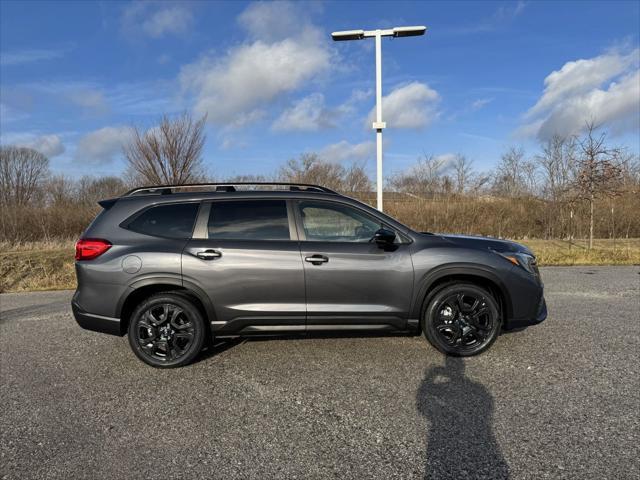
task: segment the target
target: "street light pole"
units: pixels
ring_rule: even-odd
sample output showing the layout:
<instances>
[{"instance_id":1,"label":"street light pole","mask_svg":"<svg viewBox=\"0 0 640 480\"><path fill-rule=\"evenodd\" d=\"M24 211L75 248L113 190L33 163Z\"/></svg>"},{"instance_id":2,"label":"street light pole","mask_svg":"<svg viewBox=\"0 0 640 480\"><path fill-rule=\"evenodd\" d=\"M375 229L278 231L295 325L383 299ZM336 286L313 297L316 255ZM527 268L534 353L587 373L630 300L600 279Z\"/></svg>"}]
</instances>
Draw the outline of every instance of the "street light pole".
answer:
<instances>
[{"instance_id":1,"label":"street light pole","mask_svg":"<svg viewBox=\"0 0 640 480\"><path fill-rule=\"evenodd\" d=\"M391 29L380 29L369 31L357 30L333 32L332 37L334 41L358 40L374 37L375 41L375 60L376 82L376 118L372 126L376 131L376 139L377 161L376 167L377 209L382 212L383 210L383 175L382 164L383 160L382 141L382 131L386 127L386 123L382 121L382 88L381 41L383 36L402 37L423 35L426 30L426 26L415 26L411 27L398 27Z\"/></svg>"},{"instance_id":2,"label":"street light pole","mask_svg":"<svg viewBox=\"0 0 640 480\"><path fill-rule=\"evenodd\" d=\"M377 208L381 213L383 210L383 164L382 133L386 125L382 120L382 89L381 40L382 36L379 30L375 34L376 89L376 121L373 125L376 131L376 140L377 160L376 164L377 202Z\"/></svg>"}]
</instances>

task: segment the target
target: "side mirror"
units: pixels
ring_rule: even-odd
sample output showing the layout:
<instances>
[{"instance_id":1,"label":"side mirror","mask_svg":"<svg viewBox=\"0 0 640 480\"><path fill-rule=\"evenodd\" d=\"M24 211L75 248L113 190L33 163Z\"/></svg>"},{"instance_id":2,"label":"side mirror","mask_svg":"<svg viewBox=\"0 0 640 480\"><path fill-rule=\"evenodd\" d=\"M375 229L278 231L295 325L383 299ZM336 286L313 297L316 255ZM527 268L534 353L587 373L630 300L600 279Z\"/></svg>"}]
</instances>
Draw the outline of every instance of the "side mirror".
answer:
<instances>
[{"instance_id":1,"label":"side mirror","mask_svg":"<svg viewBox=\"0 0 640 480\"><path fill-rule=\"evenodd\" d=\"M372 239L376 244L382 248L387 247L393 245L396 237L396 233L390 229L381 228L376 231Z\"/></svg>"}]
</instances>

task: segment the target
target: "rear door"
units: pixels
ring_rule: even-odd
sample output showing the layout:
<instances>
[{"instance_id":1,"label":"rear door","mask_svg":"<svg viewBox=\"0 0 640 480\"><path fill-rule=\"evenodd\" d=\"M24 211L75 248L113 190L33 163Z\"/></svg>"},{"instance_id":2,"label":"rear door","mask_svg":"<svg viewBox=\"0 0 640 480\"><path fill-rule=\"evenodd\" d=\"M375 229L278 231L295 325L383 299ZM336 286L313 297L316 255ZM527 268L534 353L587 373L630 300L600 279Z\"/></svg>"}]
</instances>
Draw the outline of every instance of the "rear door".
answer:
<instances>
[{"instance_id":1,"label":"rear door","mask_svg":"<svg viewBox=\"0 0 640 480\"><path fill-rule=\"evenodd\" d=\"M396 243L392 248L386 250L369 241L380 227L391 228L366 212L348 204L333 201L301 200L296 202L296 213L301 250L304 263L307 303L307 330L335 328L390 329L405 329L410 307L413 284L413 267L410 252L410 246L397 232Z\"/></svg>"},{"instance_id":2,"label":"rear door","mask_svg":"<svg viewBox=\"0 0 640 480\"><path fill-rule=\"evenodd\" d=\"M208 202L204 204L193 238L188 243L183 254L182 267L185 281L193 282L207 293L215 309L216 319L212 319L214 331L221 333L242 333L280 331L299 331L305 328L305 300L304 275L293 215L285 199L234 199Z\"/></svg>"}]
</instances>

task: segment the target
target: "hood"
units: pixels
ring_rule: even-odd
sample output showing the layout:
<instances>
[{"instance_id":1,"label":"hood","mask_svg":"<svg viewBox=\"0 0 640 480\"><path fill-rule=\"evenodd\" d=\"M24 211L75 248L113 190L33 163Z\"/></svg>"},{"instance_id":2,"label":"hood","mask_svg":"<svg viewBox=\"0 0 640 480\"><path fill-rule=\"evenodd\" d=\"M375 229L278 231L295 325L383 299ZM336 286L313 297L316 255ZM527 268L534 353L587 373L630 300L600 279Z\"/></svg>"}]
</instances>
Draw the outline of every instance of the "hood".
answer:
<instances>
[{"instance_id":1,"label":"hood","mask_svg":"<svg viewBox=\"0 0 640 480\"><path fill-rule=\"evenodd\" d=\"M512 241L499 239L490 237L459 235L445 235L435 234L438 236L461 247L487 250L489 249L501 252L514 252L525 253L529 255L533 255L532 251L525 246Z\"/></svg>"}]
</instances>

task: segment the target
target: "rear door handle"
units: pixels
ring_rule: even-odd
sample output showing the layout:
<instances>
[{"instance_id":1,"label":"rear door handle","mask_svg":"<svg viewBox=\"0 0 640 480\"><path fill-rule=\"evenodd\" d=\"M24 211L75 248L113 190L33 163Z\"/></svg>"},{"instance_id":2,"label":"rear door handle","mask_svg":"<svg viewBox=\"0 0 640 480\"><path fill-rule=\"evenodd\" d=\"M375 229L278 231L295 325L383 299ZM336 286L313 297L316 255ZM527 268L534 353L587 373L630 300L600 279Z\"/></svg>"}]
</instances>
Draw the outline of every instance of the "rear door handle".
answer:
<instances>
[{"instance_id":1,"label":"rear door handle","mask_svg":"<svg viewBox=\"0 0 640 480\"><path fill-rule=\"evenodd\" d=\"M205 260L213 260L222 256L222 253L218 251L211 249L207 249L209 250L205 250L197 252L196 255L199 258Z\"/></svg>"},{"instance_id":2,"label":"rear door handle","mask_svg":"<svg viewBox=\"0 0 640 480\"><path fill-rule=\"evenodd\" d=\"M316 254L314 255L305 257L305 261L311 263L315 265L319 265L323 263L327 263L329 260L327 256Z\"/></svg>"}]
</instances>

